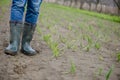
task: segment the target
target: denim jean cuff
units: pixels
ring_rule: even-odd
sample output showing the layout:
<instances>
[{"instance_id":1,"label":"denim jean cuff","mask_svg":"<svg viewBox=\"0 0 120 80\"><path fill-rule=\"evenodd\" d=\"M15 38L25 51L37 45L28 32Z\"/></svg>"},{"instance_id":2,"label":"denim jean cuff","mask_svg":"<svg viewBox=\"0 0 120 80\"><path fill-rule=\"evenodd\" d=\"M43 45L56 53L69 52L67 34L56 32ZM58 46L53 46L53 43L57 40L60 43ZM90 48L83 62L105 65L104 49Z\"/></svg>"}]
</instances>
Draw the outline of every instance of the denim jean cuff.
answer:
<instances>
[{"instance_id":1,"label":"denim jean cuff","mask_svg":"<svg viewBox=\"0 0 120 80\"><path fill-rule=\"evenodd\" d=\"M19 21L11 21L10 19L9 23L21 24L23 24L23 22Z\"/></svg>"},{"instance_id":2,"label":"denim jean cuff","mask_svg":"<svg viewBox=\"0 0 120 80\"><path fill-rule=\"evenodd\" d=\"M36 27L37 25L38 24L34 24L26 22L24 24L32 27Z\"/></svg>"}]
</instances>

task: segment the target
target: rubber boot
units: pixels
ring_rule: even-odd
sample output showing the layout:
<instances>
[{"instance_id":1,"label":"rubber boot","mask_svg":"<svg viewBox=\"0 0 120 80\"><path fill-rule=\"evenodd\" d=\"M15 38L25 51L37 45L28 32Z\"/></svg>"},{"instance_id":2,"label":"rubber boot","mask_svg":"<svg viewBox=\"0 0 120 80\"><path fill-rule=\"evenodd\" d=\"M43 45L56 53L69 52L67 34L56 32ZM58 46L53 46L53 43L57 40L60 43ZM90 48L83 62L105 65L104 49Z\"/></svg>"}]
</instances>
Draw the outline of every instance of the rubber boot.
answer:
<instances>
[{"instance_id":1,"label":"rubber boot","mask_svg":"<svg viewBox=\"0 0 120 80\"><path fill-rule=\"evenodd\" d=\"M6 49L4 51L6 54L14 56L16 55L19 49L20 41L21 34L22 30L22 23L10 22L10 43Z\"/></svg>"},{"instance_id":2,"label":"rubber boot","mask_svg":"<svg viewBox=\"0 0 120 80\"><path fill-rule=\"evenodd\" d=\"M31 39L32 41L33 36L36 26L37 25L32 25L28 23L25 23L24 26L23 32L22 39L21 52L25 54L25 55L32 56L36 54L37 53L30 45Z\"/></svg>"}]
</instances>

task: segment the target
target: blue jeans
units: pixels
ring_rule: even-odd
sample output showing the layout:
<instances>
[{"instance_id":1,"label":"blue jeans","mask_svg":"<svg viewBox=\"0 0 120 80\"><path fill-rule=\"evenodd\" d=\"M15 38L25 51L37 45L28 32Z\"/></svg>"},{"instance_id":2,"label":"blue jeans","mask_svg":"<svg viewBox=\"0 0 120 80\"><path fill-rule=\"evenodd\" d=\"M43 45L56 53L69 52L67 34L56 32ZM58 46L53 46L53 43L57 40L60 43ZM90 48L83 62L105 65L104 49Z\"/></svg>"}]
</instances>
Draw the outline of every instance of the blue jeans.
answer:
<instances>
[{"instance_id":1,"label":"blue jeans","mask_svg":"<svg viewBox=\"0 0 120 80\"><path fill-rule=\"evenodd\" d=\"M25 7L27 5L25 18L25 22L28 23L33 24L33 25L37 23L37 21L39 14L40 6L42 2L42 0L12 0L11 12L10 19L11 22L21 22L22 24L23 20Z\"/></svg>"}]
</instances>

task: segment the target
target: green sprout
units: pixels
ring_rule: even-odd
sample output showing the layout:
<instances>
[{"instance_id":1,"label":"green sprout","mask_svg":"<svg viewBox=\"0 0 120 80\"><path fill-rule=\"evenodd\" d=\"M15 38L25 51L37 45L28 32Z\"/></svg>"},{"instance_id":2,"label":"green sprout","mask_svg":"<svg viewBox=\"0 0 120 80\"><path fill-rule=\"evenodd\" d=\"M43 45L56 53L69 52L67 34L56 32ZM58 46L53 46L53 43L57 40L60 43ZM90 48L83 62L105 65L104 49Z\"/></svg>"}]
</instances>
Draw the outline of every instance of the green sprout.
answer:
<instances>
[{"instance_id":1,"label":"green sprout","mask_svg":"<svg viewBox=\"0 0 120 80\"><path fill-rule=\"evenodd\" d=\"M68 40L64 37L60 35L59 38L62 43L66 43L67 41Z\"/></svg>"},{"instance_id":2,"label":"green sprout","mask_svg":"<svg viewBox=\"0 0 120 80\"><path fill-rule=\"evenodd\" d=\"M88 44L85 48L86 52L89 52L90 50L90 46Z\"/></svg>"},{"instance_id":3,"label":"green sprout","mask_svg":"<svg viewBox=\"0 0 120 80\"><path fill-rule=\"evenodd\" d=\"M71 61L70 73L75 73L76 71L76 65Z\"/></svg>"},{"instance_id":4,"label":"green sprout","mask_svg":"<svg viewBox=\"0 0 120 80\"><path fill-rule=\"evenodd\" d=\"M89 44L92 44L92 38L90 36L86 36L87 40Z\"/></svg>"},{"instance_id":5,"label":"green sprout","mask_svg":"<svg viewBox=\"0 0 120 80\"><path fill-rule=\"evenodd\" d=\"M60 56L59 55L59 51L58 44L57 42L51 42L50 47L51 48L53 52L53 56L56 57Z\"/></svg>"},{"instance_id":6,"label":"green sprout","mask_svg":"<svg viewBox=\"0 0 120 80\"><path fill-rule=\"evenodd\" d=\"M118 52L117 55L117 61L120 62L120 52Z\"/></svg>"},{"instance_id":7,"label":"green sprout","mask_svg":"<svg viewBox=\"0 0 120 80\"><path fill-rule=\"evenodd\" d=\"M54 58L55 57L58 57L59 56L59 52L58 43L57 42L53 42L51 39L51 35L49 33L47 36L46 34L43 38L44 40L48 45L51 49L53 53Z\"/></svg>"},{"instance_id":8,"label":"green sprout","mask_svg":"<svg viewBox=\"0 0 120 80\"><path fill-rule=\"evenodd\" d=\"M99 76L102 75L103 69L101 68L99 68L98 74Z\"/></svg>"},{"instance_id":9,"label":"green sprout","mask_svg":"<svg viewBox=\"0 0 120 80\"><path fill-rule=\"evenodd\" d=\"M51 42L51 35L49 34L43 36L44 41L48 44Z\"/></svg>"},{"instance_id":10,"label":"green sprout","mask_svg":"<svg viewBox=\"0 0 120 80\"><path fill-rule=\"evenodd\" d=\"M101 46L100 45L99 43L95 43L95 48L99 50Z\"/></svg>"},{"instance_id":11,"label":"green sprout","mask_svg":"<svg viewBox=\"0 0 120 80\"><path fill-rule=\"evenodd\" d=\"M106 80L109 80L110 76L113 71L113 65L107 73L106 76Z\"/></svg>"},{"instance_id":12,"label":"green sprout","mask_svg":"<svg viewBox=\"0 0 120 80\"><path fill-rule=\"evenodd\" d=\"M72 26L68 26L68 30L72 31L70 30L72 30Z\"/></svg>"}]
</instances>

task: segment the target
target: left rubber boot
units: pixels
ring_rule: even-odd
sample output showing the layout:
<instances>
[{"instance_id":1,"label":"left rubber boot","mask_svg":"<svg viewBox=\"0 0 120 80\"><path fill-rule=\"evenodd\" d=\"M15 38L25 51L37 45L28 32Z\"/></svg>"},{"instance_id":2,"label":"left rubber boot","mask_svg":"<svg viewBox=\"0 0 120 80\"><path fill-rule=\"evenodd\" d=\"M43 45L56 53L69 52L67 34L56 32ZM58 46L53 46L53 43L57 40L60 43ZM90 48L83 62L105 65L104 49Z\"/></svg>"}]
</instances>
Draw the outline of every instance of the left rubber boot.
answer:
<instances>
[{"instance_id":1,"label":"left rubber boot","mask_svg":"<svg viewBox=\"0 0 120 80\"><path fill-rule=\"evenodd\" d=\"M22 30L22 23L10 22L10 43L6 49L4 51L6 54L14 56L16 55L19 49L20 41L21 34Z\"/></svg>"},{"instance_id":2,"label":"left rubber boot","mask_svg":"<svg viewBox=\"0 0 120 80\"><path fill-rule=\"evenodd\" d=\"M21 51L22 53L26 55L31 56L35 55L37 53L30 45L31 40L32 41L33 36L36 26L37 25L32 25L28 23L24 23L23 33L22 38Z\"/></svg>"}]
</instances>

